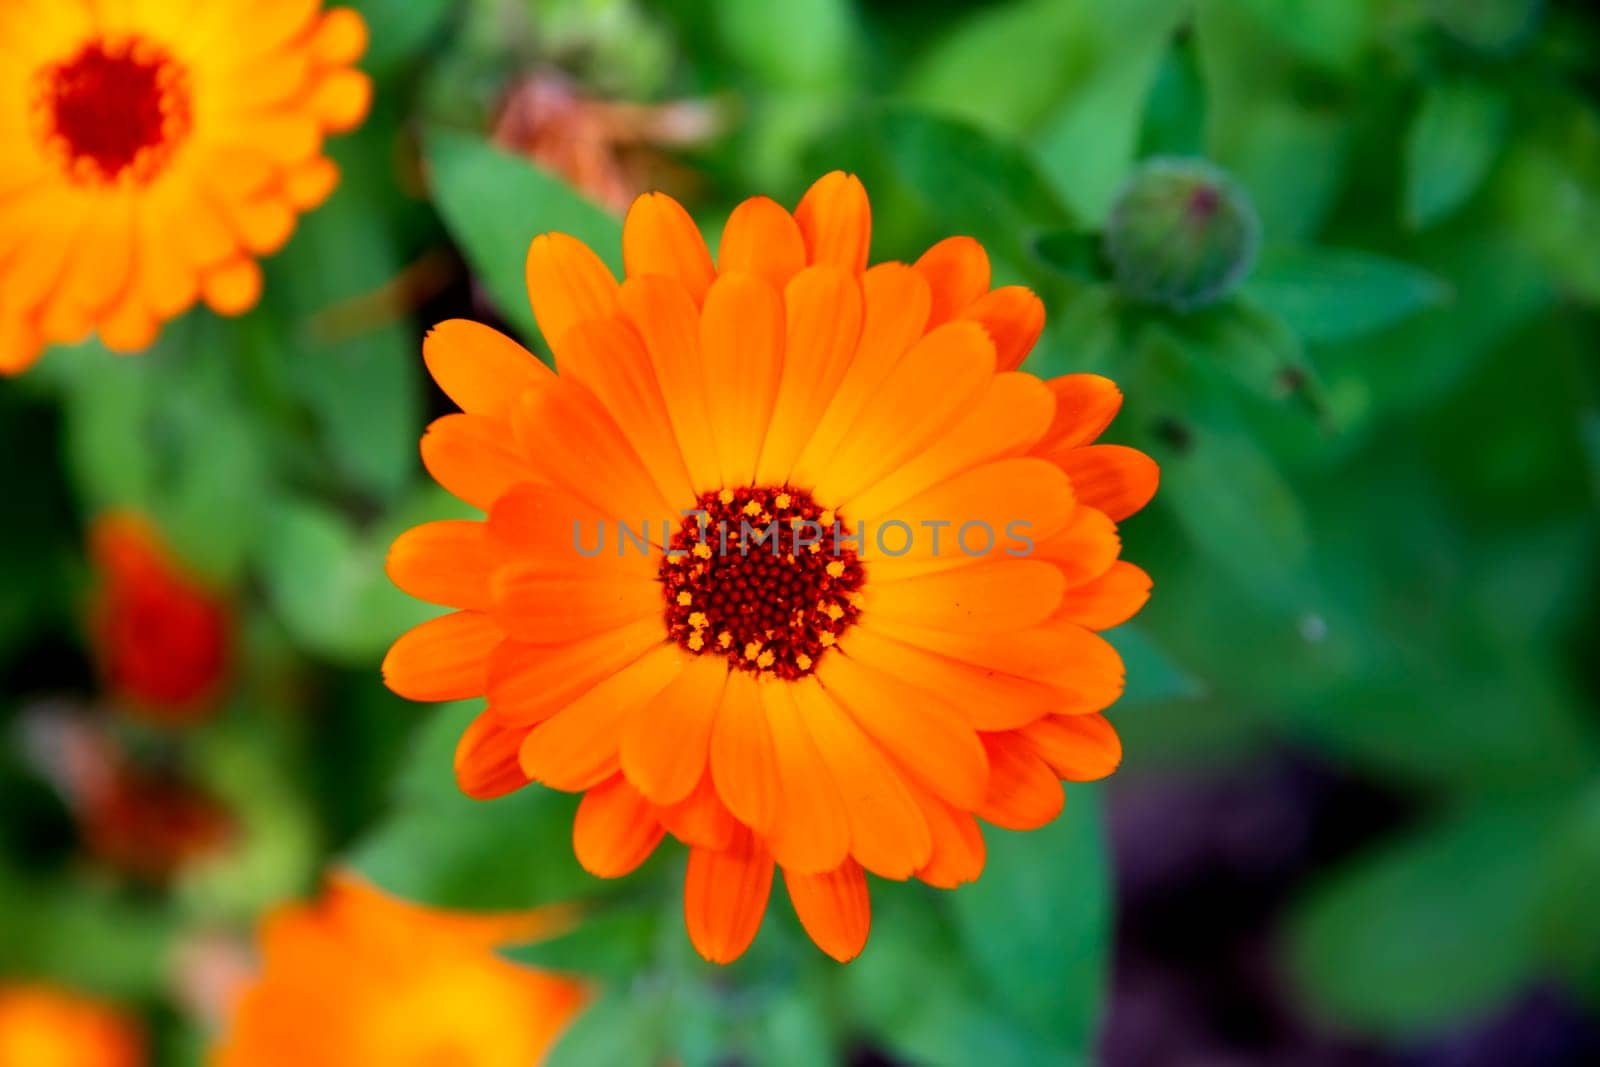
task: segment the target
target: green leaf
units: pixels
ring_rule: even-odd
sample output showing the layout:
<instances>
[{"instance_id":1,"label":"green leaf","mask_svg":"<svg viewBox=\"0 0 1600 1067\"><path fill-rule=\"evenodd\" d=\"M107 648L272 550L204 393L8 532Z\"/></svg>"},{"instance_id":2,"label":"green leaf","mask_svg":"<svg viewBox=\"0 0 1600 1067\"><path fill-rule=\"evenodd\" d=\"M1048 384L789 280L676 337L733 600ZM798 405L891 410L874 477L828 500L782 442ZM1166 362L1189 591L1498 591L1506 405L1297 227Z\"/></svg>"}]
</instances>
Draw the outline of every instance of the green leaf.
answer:
<instances>
[{"instance_id":1,"label":"green leaf","mask_svg":"<svg viewBox=\"0 0 1600 1067\"><path fill-rule=\"evenodd\" d=\"M383 77L420 54L426 45L428 38L440 28L453 5L451 0L350 0L351 4L362 14L371 28L381 28L381 32L373 32L361 66Z\"/></svg>"},{"instance_id":2,"label":"green leaf","mask_svg":"<svg viewBox=\"0 0 1600 1067\"><path fill-rule=\"evenodd\" d=\"M661 924L659 911L623 905L610 910L583 913L574 929L552 938L505 950L501 954L514 961L541 969L590 976L622 985L649 968Z\"/></svg>"},{"instance_id":3,"label":"green leaf","mask_svg":"<svg viewBox=\"0 0 1600 1067\"><path fill-rule=\"evenodd\" d=\"M874 123L874 135L883 145L899 174L920 196L944 232L966 233L978 239L993 253L1021 266L1032 261L1033 240L1044 233L1069 227L1070 217L1031 157L1020 145L990 136L972 125L896 107L879 114Z\"/></svg>"},{"instance_id":4,"label":"green leaf","mask_svg":"<svg viewBox=\"0 0 1600 1067\"><path fill-rule=\"evenodd\" d=\"M660 1062L660 1025L654 1014L642 1011L637 999L625 988L612 988L598 1001L583 1010L550 1051L545 1067L589 1067L596 1064L654 1064Z\"/></svg>"},{"instance_id":5,"label":"green leaf","mask_svg":"<svg viewBox=\"0 0 1600 1067\"><path fill-rule=\"evenodd\" d=\"M492 801L477 801L462 794L454 783L452 754L457 740L480 709L468 703L439 708L421 735L409 768L401 777L394 812L356 845L349 862L364 876L395 895L432 906L470 910L513 910L578 900L600 891L607 884L583 871L573 855L570 834L578 798L533 785Z\"/></svg>"},{"instance_id":6,"label":"green leaf","mask_svg":"<svg viewBox=\"0 0 1600 1067\"><path fill-rule=\"evenodd\" d=\"M985 832L989 852L982 877L951 897L951 906L964 954L988 991L990 1002L1015 1021L1022 1031L1088 1060L1097 1034L1109 964L1110 894L1098 790L1093 786L1069 785L1065 813L1046 828L1026 834L990 829Z\"/></svg>"},{"instance_id":7,"label":"green leaf","mask_svg":"<svg viewBox=\"0 0 1600 1067\"><path fill-rule=\"evenodd\" d=\"M1128 390L1127 413L1118 424L1134 432L1132 442L1159 461L1163 480L1155 504L1172 515L1209 563L1264 600L1295 610L1309 591L1310 534L1303 505L1270 453L1262 448L1221 376L1230 372L1223 366L1200 350L1179 349L1164 337L1151 335L1137 374Z\"/></svg>"},{"instance_id":8,"label":"green leaf","mask_svg":"<svg viewBox=\"0 0 1600 1067\"><path fill-rule=\"evenodd\" d=\"M499 312L528 340L540 336L526 294L525 267L528 247L534 237L550 230L566 233L586 243L619 277L621 273L621 223L554 176L527 161L500 150L476 135L435 128L425 136L425 152L436 202L444 220L478 276L487 287Z\"/></svg>"},{"instance_id":9,"label":"green leaf","mask_svg":"<svg viewBox=\"0 0 1600 1067\"><path fill-rule=\"evenodd\" d=\"M439 611L407 596L388 581L383 565L389 539L382 530L359 534L343 516L308 501L285 501L266 517L259 558L268 596L280 620L302 647L340 662L366 664L401 633Z\"/></svg>"},{"instance_id":10,"label":"green leaf","mask_svg":"<svg viewBox=\"0 0 1600 1067\"><path fill-rule=\"evenodd\" d=\"M1501 91L1475 82L1451 81L1429 87L1407 134L1405 205L1407 224L1421 229L1445 219L1468 200L1483 181L1504 142L1509 115L1508 101Z\"/></svg>"},{"instance_id":11,"label":"green leaf","mask_svg":"<svg viewBox=\"0 0 1600 1067\"><path fill-rule=\"evenodd\" d=\"M1100 38L1096 58L1046 122L1037 141L1041 164L1077 217L1088 225L1103 223L1118 189L1133 167L1146 103L1171 37L1187 6L1174 0L1142 0L1109 5L1083 5L1095 14Z\"/></svg>"},{"instance_id":12,"label":"green leaf","mask_svg":"<svg viewBox=\"0 0 1600 1067\"><path fill-rule=\"evenodd\" d=\"M1415 1034L1489 1010L1534 977L1539 965L1538 919L1549 872L1546 847L1552 810L1548 803L1523 802L1509 806L1488 806L1464 812L1410 834L1350 864L1330 878L1300 905L1289 926L1291 955L1297 975L1320 1009L1347 1025L1392 1034Z\"/></svg>"},{"instance_id":13,"label":"green leaf","mask_svg":"<svg viewBox=\"0 0 1600 1067\"><path fill-rule=\"evenodd\" d=\"M110 885L86 880L48 884L0 866L0 908L7 916L26 917L26 921L0 922L0 956L8 975L18 973L52 981L93 994L127 1000L158 997L168 990L170 953L178 932L175 918L149 900L140 901L117 893Z\"/></svg>"},{"instance_id":14,"label":"green leaf","mask_svg":"<svg viewBox=\"0 0 1600 1067\"><path fill-rule=\"evenodd\" d=\"M1353 250L1299 246L1266 250L1244 290L1268 309L1282 318L1302 339L1314 343L1339 342L1383 330L1450 299L1451 290L1442 280L1420 268L1372 254Z\"/></svg>"},{"instance_id":15,"label":"green leaf","mask_svg":"<svg viewBox=\"0 0 1600 1067\"><path fill-rule=\"evenodd\" d=\"M749 3L744 0L713 0L713 11L724 47L767 86L778 88L832 90L851 79L859 43L853 6L845 0L789 0L783 3Z\"/></svg>"}]
</instances>

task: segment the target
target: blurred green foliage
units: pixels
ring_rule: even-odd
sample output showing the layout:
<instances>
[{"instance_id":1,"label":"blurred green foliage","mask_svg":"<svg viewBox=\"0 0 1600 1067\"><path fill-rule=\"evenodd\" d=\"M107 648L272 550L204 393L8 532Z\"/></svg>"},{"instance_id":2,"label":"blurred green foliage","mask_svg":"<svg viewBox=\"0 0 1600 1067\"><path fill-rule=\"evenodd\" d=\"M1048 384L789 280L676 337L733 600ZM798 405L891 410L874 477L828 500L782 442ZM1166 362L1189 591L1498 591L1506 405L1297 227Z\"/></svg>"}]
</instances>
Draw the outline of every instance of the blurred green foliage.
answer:
<instances>
[{"instance_id":1,"label":"blurred green foliage","mask_svg":"<svg viewBox=\"0 0 1600 1067\"><path fill-rule=\"evenodd\" d=\"M780 902L748 957L723 971L696 959L681 933L681 854L671 849L621 884L587 878L571 859L571 799L534 789L485 805L461 798L450 780L450 753L471 707L412 712L382 692L376 666L388 640L430 612L390 589L380 565L391 536L417 520L464 513L424 482L415 441L435 400L420 375L417 264L449 263L451 313L467 305L541 346L523 291L523 254L533 233L564 229L616 262L619 222L552 174L490 143L488 129L513 77L558 68L595 97L707 101L727 127L663 168L712 236L730 205L755 192L790 200L825 169L855 169L874 197L874 259L908 258L950 232L984 240L999 279L1033 285L1051 313L1031 371L1107 373L1128 395L1112 436L1154 454L1164 471L1156 506L1126 526L1127 554L1155 576L1155 598L1137 624L1112 635L1129 660L1129 694L1112 713L1125 738L1128 775L1245 760L1266 745L1298 744L1406 798L1416 817L1303 893L1284 929L1285 961L1316 1012L1349 1027L1410 1038L1491 1008L1535 980L1555 977L1600 1005L1600 739L1595 735L1600 402L1595 364L1600 278L1600 118L1592 93L1600 25L1582 7L1525 0L1013 0L979 5L901 1L366 0L379 102L363 131L336 147L345 182L268 266L263 306L237 322L191 314L143 358L120 360L92 348L52 353L34 375L0 389L0 427L18 519L0 541L0 655L15 668L47 638L69 640L83 586L80 517L115 504L151 513L189 562L234 592L245 620L241 673L226 715L189 755L233 783L251 833L232 876L212 870L162 901L26 858L7 838L0 902L0 962L148 1002L164 995L166 952L186 923L246 921L261 905L308 885L322 857L342 857L386 887L441 905L489 908L581 900L588 922L516 957L598 976L610 990L558 1049L557 1062L818 1063L865 1042L920 1064L1088 1062L1105 999L1112 908L1097 789L1073 787L1060 822L1026 837L992 831L985 878L952 895L878 884L868 952L841 970L810 949ZM1261 217L1262 255L1237 291L1188 314L1150 306L1118 287L1102 249L1107 214L1141 160L1201 156L1228 172ZM37 798L22 768L0 769L6 797Z\"/></svg>"}]
</instances>

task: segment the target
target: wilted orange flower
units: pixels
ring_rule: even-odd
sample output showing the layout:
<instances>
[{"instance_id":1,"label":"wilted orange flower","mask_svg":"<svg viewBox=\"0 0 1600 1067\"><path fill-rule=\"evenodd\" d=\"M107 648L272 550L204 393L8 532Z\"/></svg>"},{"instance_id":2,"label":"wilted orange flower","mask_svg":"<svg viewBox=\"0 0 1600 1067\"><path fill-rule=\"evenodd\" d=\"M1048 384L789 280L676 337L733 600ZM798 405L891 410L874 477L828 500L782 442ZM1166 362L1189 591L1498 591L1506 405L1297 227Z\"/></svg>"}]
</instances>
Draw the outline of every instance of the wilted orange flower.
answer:
<instances>
[{"instance_id":1,"label":"wilted orange flower","mask_svg":"<svg viewBox=\"0 0 1600 1067\"><path fill-rule=\"evenodd\" d=\"M142 1033L134 1020L113 1008L76 994L40 985L0 985L0 1064L18 1067L140 1067L145 1061Z\"/></svg>"},{"instance_id":2,"label":"wilted orange flower","mask_svg":"<svg viewBox=\"0 0 1600 1067\"><path fill-rule=\"evenodd\" d=\"M365 115L371 90L366 76L350 68L367 44L365 23L349 9L321 12L321 0L158 0L107 5L88 0L9 0L0 7L0 37L7 55L0 67L0 373L26 370L47 343L79 341L95 329L110 348L128 352L149 346L161 324L202 298L217 312L235 315L255 305L262 281L255 257L278 250L294 229L297 214L320 204L337 184L338 169L320 153L325 133L353 128Z\"/></svg>"},{"instance_id":3,"label":"wilted orange flower","mask_svg":"<svg viewBox=\"0 0 1600 1067\"><path fill-rule=\"evenodd\" d=\"M224 678L229 659L230 617L224 602L173 558L152 525L137 515L118 511L99 517L91 532L91 557L100 581L90 610L90 629L106 687L133 712L158 721L184 722L206 713Z\"/></svg>"},{"instance_id":4,"label":"wilted orange flower","mask_svg":"<svg viewBox=\"0 0 1600 1067\"><path fill-rule=\"evenodd\" d=\"M685 916L694 945L712 961L735 959L756 934L778 864L799 917L820 948L842 961L860 952L870 927L866 873L950 888L978 877L986 856L978 820L1018 830L1049 823L1064 803L1059 779L1099 779L1119 763L1120 742L1100 712L1120 695L1124 674L1117 652L1094 632L1127 620L1146 600L1150 583L1141 569L1120 560L1116 523L1146 504L1158 483L1155 464L1135 449L1092 443L1118 411L1122 394L1106 378L1078 374L1044 382L1017 369L1043 329L1042 303L1022 287L991 288L988 257L971 238L942 240L913 264L867 265L870 209L860 182L838 172L814 184L793 215L765 197L746 201L729 218L715 263L687 212L659 193L638 199L625 220L621 285L588 247L560 233L534 239L526 267L533 309L560 371L556 375L503 335L467 321L445 322L428 337L423 354L437 382L465 411L435 422L421 444L426 466L445 488L488 512L487 521L441 521L410 530L393 545L388 572L412 595L459 609L403 635L384 662L389 686L412 699L489 698L457 749L456 774L468 794L490 798L533 782L585 794L573 832L578 859L598 876L626 875L670 832L689 847ZM619 542L592 556L598 521L625 523L649 548ZM984 526L1004 540L1016 529L1030 542L981 553ZM779 526L771 543L740 534L742 520ZM820 545L801 538L795 520L835 529Z\"/></svg>"},{"instance_id":5,"label":"wilted orange flower","mask_svg":"<svg viewBox=\"0 0 1600 1067\"><path fill-rule=\"evenodd\" d=\"M540 936L550 928L550 915L468 916L429 910L392 899L355 880L335 879L320 903L286 907L267 917L261 930L262 975L242 993L222 1042L210 1061L214 1067L349 1067L356 1065L451 1065L455 1067L528 1067L539 1062L588 997L580 983L518 966L494 954L497 946Z\"/></svg>"}]
</instances>

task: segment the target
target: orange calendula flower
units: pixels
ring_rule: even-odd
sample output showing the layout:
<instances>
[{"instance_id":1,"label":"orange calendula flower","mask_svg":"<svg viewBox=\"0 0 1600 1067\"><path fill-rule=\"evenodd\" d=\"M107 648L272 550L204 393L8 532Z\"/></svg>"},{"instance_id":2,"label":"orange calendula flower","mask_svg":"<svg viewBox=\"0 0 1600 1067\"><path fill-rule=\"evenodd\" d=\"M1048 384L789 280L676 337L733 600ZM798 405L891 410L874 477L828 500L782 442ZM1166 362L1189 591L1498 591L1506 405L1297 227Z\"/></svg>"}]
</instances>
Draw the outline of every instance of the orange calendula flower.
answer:
<instances>
[{"instance_id":1,"label":"orange calendula flower","mask_svg":"<svg viewBox=\"0 0 1600 1067\"><path fill-rule=\"evenodd\" d=\"M0 985L0 1064L33 1067L139 1067L146 1062L142 1032L134 1020L112 1007L67 991L36 985Z\"/></svg>"},{"instance_id":2,"label":"orange calendula flower","mask_svg":"<svg viewBox=\"0 0 1600 1067\"><path fill-rule=\"evenodd\" d=\"M335 879L320 903L285 907L265 919L261 934L262 975L241 994L224 1037L211 1059L212 1067L347 1067L358 1064L448 1064L463 1067L523 1067L542 1062L551 1045L585 1003L589 994L580 983L519 966L496 955L497 946L547 934L553 921L549 912L501 916L469 916L424 909L392 899L355 880Z\"/></svg>"},{"instance_id":3,"label":"orange calendula flower","mask_svg":"<svg viewBox=\"0 0 1600 1067\"><path fill-rule=\"evenodd\" d=\"M91 557L100 581L90 611L90 629L107 689L131 711L157 721L186 722L206 714L226 675L231 639L230 613L220 598L190 573L171 555L153 526L137 515L118 512L99 517L91 533Z\"/></svg>"},{"instance_id":4,"label":"orange calendula flower","mask_svg":"<svg viewBox=\"0 0 1600 1067\"><path fill-rule=\"evenodd\" d=\"M860 182L838 172L816 183L792 214L765 197L745 201L728 220L715 261L685 210L661 194L637 199L625 220L621 283L589 248L560 233L535 238L526 264L530 297L559 374L499 333L469 322L446 322L429 335L423 354L436 380L463 410L432 425L421 446L431 474L488 519L431 523L403 534L388 557L391 577L414 596L458 609L402 636L384 663L389 686L412 699L489 698L457 749L456 774L468 794L490 798L532 782L584 794L573 833L578 860L597 876L626 875L669 833L689 847L685 916L694 945L714 962L740 956L763 920L776 864L803 925L822 949L841 961L860 953L870 926L866 873L950 888L978 877L986 857L979 820L1014 830L1049 823L1063 806L1062 780L1099 779L1117 766L1121 745L1101 712L1121 694L1123 666L1097 632L1127 620L1148 598L1149 578L1119 557L1118 523L1150 500L1159 477L1153 461L1131 448L1093 443L1120 407L1118 388L1093 374L1043 381L1017 369L1043 329L1043 305L1022 287L992 288L984 249L964 236L941 241L914 263L868 266L869 205Z\"/></svg>"},{"instance_id":5,"label":"orange calendula flower","mask_svg":"<svg viewBox=\"0 0 1600 1067\"><path fill-rule=\"evenodd\" d=\"M351 67L366 47L366 24L350 9L322 10L321 0L163 0L110 4L81 0L9 0L0 7L0 34L7 56L0 68L0 373L22 372L52 342L77 342L96 329L105 345L123 352L150 345L161 325L201 299L221 314L239 314L255 304L262 283L256 257L275 251L289 238L299 213L321 204L338 182L337 167L320 153L325 133L351 129L365 116L371 92L367 77Z\"/></svg>"}]
</instances>

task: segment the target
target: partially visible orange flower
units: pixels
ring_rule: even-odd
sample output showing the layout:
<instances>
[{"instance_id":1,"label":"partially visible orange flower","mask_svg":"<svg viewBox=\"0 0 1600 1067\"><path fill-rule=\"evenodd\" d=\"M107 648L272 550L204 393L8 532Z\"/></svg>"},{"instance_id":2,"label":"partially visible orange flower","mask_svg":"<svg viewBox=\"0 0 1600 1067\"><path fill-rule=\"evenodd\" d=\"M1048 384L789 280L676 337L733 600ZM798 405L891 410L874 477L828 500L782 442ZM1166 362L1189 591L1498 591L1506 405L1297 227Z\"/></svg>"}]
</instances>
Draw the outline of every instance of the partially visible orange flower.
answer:
<instances>
[{"instance_id":1,"label":"partially visible orange flower","mask_svg":"<svg viewBox=\"0 0 1600 1067\"><path fill-rule=\"evenodd\" d=\"M99 582L90 609L90 628L97 658L107 689L132 712L159 722L189 722L208 713L228 671L232 622L225 602L174 558L153 526L139 515L117 511L98 517L91 532L90 552Z\"/></svg>"},{"instance_id":2,"label":"partially visible orange flower","mask_svg":"<svg viewBox=\"0 0 1600 1067\"><path fill-rule=\"evenodd\" d=\"M322 12L322 0L155 0L111 5L85 0L9 0L0 7L0 36L6 55L0 66L0 373L20 373L52 342L77 342L96 329L105 345L123 352L148 347L162 324L201 299L221 314L238 314L256 304L262 282L256 258L284 245L299 215L323 202L337 184L338 170L322 153L324 134L351 129L365 116L371 95L367 77L351 67L366 47L364 21L348 8Z\"/></svg>"},{"instance_id":3,"label":"partially visible orange flower","mask_svg":"<svg viewBox=\"0 0 1600 1067\"><path fill-rule=\"evenodd\" d=\"M71 992L40 985L0 985L0 1065L7 1067L141 1067L145 1062L143 1034L135 1020L115 1008Z\"/></svg>"},{"instance_id":4,"label":"partially visible orange flower","mask_svg":"<svg viewBox=\"0 0 1600 1067\"><path fill-rule=\"evenodd\" d=\"M1100 779L1118 766L1121 742L1102 712L1121 695L1125 671L1116 650L1097 633L1126 621L1147 601L1151 579L1120 556L1118 523L1146 505L1157 488L1157 465L1135 449L1096 442L1122 405L1117 386L1091 373L1043 381L1018 369L1044 327L1043 303L1020 286L993 287L987 254L968 237L941 240L914 263L867 266L871 211L861 182L840 172L817 181L792 214L766 197L744 201L728 220L715 261L687 211L659 193L638 198L622 228L623 282L585 245L561 233L535 237L526 262L529 298L559 374L502 334L468 321L445 322L428 337L423 355L440 386L464 411L435 422L421 444L424 463L444 488L488 513L486 521L437 521L402 534L389 554L389 575L411 595L457 609L402 636L383 664L390 687L417 700L489 699L456 750L457 779L468 794L489 799L534 782L584 795L573 830L576 856L591 873L612 878L633 871L668 833L689 847L685 918L696 949L715 962L740 956L762 923L777 866L800 920L822 950L843 961L861 952L871 926L867 874L951 888L979 877L986 857L981 821L1016 831L1044 826L1063 806L1062 780ZM591 553L599 527L615 538Z\"/></svg>"},{"instance_id":5,"label":"partially visible orange flower","mask_svg":"<svg viewBox=\"0 0 1600 1067\"><path fill-rule=\"evenodd\" d=\"M435 1067L528 1067L539 1062L588 999L583 984L513 964L495 954L497 946L530 940L549 932L559 916L551 912L489 916L433 911L394 899L354 879L335 878L319 903L286 907L266 917L261 930L262 974L241 996L220 1045L211 1058L212 1067Z\"/></svg>"}]
</instances>

